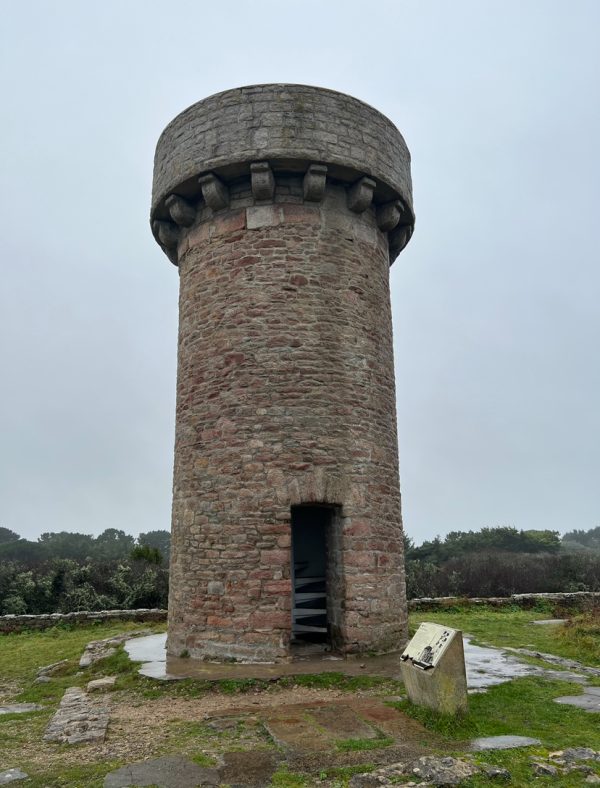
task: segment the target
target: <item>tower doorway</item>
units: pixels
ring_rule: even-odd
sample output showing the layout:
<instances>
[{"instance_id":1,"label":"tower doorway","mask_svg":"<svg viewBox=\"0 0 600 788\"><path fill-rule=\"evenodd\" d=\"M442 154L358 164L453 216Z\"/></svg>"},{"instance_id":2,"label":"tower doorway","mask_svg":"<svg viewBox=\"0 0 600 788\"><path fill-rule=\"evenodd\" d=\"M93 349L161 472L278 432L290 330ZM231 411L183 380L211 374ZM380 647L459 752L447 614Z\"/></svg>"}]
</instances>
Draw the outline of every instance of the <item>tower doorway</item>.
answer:
<instances>
[{"instance_id":1,"label":"tower doorway","mask_svg":"<svg viewBox=\"0 0 600 788\"><path fill-rule=\"evenodd\" d=\"M292 556L292 643L319 643L324 644L330 642L330 623L328 619L328 601L329 553L328 546L334 509L325 505L299 505L291 507Z\"/></svg>"}]
</instances>

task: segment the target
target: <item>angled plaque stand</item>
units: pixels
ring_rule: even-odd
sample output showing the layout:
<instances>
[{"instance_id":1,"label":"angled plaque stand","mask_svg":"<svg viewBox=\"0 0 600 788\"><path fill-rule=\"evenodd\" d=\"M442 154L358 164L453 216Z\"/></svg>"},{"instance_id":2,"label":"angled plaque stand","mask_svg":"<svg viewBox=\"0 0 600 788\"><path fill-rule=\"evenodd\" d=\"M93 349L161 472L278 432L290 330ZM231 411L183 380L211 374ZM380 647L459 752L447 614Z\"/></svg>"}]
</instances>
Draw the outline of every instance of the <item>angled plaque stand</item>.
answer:
<instances>
[{"instance_id":1,"label":"angled plaque stand","mask_svg":"<svg viewBox=\"0 0 600 788\"><path fill-rule=\"evenodd\" d=\"M410 701L416 705L425 706L445 714L455 714L467 711L467 688L462 635L461 631L431 623L423 623L404 651L401 657L401 673Z\"/></svg>"}]
</instances>

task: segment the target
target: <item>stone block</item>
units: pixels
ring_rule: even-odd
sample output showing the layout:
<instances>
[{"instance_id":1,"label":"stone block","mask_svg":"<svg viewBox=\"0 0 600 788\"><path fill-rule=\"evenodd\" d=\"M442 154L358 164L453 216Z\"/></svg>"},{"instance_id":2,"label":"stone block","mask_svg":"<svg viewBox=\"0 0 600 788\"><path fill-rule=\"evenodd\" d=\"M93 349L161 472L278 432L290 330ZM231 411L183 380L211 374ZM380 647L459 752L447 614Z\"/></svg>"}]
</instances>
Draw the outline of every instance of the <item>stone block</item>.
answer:
<instances>
[{"instance_id":1,"label":"stone block","mask_svg":"<svg viewBox=\"0 0 600 788\"><path fill-rule=\"evenodd\" d=\"M462 636L461 631L435 624L423 623L403 653L401 664L401 673L409 699L414 704L430 708L440 713L454 715L466 712L468 707L466 674Z\"/></svg>"}]
</instances>

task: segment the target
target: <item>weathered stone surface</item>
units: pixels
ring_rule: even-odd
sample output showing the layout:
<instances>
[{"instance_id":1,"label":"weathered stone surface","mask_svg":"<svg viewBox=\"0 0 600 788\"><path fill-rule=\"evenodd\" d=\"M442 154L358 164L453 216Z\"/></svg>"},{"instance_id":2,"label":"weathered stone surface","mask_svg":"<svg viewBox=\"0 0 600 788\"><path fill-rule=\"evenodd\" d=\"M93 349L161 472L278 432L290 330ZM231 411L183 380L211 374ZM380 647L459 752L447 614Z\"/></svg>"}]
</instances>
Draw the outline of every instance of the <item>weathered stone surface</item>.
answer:
<instances>
[{"instance_id":1,"label":"weathered stone surface","mask_svg":"<svg viewBox=\"0 0 600 788\"><path fill-rule=\"evenodd\" d=\"M167 219L166 197L176 192L198 210L194 226L178 228L176 253L180 277L180 316L168 651L171 656L262 661L285 659L291 654L291 506L316 502L336 509L328 538L327 617L333 646L346 653L397 650L407 637L398 468L389 279L390 249L387 233L378 227L376 206L396 200L403 208L403 220L413 224L407 150L396 128L372 108L334 92L300 86L270 85L230 91L195 105L173 121L161 136L156 152L152 217L155 222ZM210 201L209 183L227 186L227 200ZM313 165L327 168L322 196L322 175ZM169 251L169 234L159 242Z\"/></svg>"},{"instance_id":2,"label":"weathered stone surface","mask_svg":"<svg viewBox=\"0 0 600 788\"><path fill-rule=\"evenodd\" d=\"M130 786L158 786L158 788L198 788L198 786L218 786L220 782L219 772L212 768L201 767L181 756L167 756L125 766L107 774L104 780L104 788L126 788Z\"/></svg>"},{"instance_id":3,"label":"weathered stone surface","mask_svg":"<svg viewBox=\"0 0 600 788\"><path fill-rule=\"evenodd\" d=\"M69 659L62 659L49 665L38 668L37 673L38 676L46 675L46 676L54 674L58 670L62 667L69 663Z\"/></svg>"},{"instance_id":4,"label":"weathered stone surface","mask_svg":"<svg viewBox=\"0 0 600 788\"><path fill-rule=\"evenodd\" d=\"M534 763L532 767L532 771L536 777L556 777L559 773L559 769L551 764L541 763Z\"/></svg>"},{"instance_id":5,"label":"weathered stone surface","mask_svg":"<svg viewBox=\"0 0 600 788\"><path fill-rule=\"evenodd\" d=\"M17 768L12 768L0 772L0 785L4 785L21 780L28 779L28 774Z\"/></svg>"},{"instance_id":6,"label":"weathered stone surface","mask_svg":"<svg viewBox=\"0 0 600 788\"><path fill-rule=\"evenodd\" d=\"M468 707L467 682L462 631L431 625L445 634L444 650L433 666L427 669L422 669L417 661L409 658L401 662L402 676L409 699L414 704L427 707L445 714L456 714L466 712ZM411 644L417 640L421 631L429 625L424 622L404 652L405 656L411 648Z\"/></svg>"},{"instance_id":7,"label":"weathered stone surface","mask_svg":"<svg viewBox=\"0 0 600 788\"><path fill-rule=\"evenodd\" d=\"M176 195L169 195L166 200L165 204L169 212L171 217L178 225L188 227L192 225L196 218L196 209L180 196Z\"/></svg>"},{"instance_id":8,"label":"weathered stone surface","mask_svg":"<svg viewBox=\"0 0 600 788\"><path fill-rule=\"evenodd\" d=\"M410 610L435 610L453 607L458 603L469 606L489 606L493 607L516 606L526 609L532 608L540 601L557 603L562 606L577 609L589 602L593 603L600 599L600 592L589 592L538 593L516 594L504 597L473 597L469 598L453 597L427 597L412 599L408 604Z\"/></svg>"},{"instance_id":9,"label":"weathered stone surface","mask_svg":"<svg viewBox=\"0 0 600 788\"><path fill-rule=\"evenodd\" d=\"M116 653L118 647L131 638L147 634L147 630L140 630L97 641L92 641L87 644L79 662L79 667L85 668Z\"/></svg>"},{"instance_id":10,"label":"weathered stone surface","mask_svg":"<svg viewBox=\"0 0 600 788\"><path fill-rule=\"evenodd\" d=\"M323 198L325 194L327 167L324 165L311 164L306 173L303 180L303 194L304 200L315 202L320 202Z\"/></svg>"},{"instance_id":11,"label":"weathered stone surface","mask_svg":"<svg viewBox=\"0 0 600 788\"><path fill-rule=\"evenodd\" d=\"M13 704L0 705L0 715L9 714L18 714L36 711L43 709L43 706L33 703L17 703Z\"/></svg>"},{"instance_id":12,"label":"weathered stone surface","mask_svg":"<svg viewBox=\"0 0 600 788\"><path fill-rule=\"evenodd\" d=\"M536 745L540 745L541 741L536 738L513 735L500 735L498 736L482 737L474 739L471 743L471 748L475 751L498 750L503 750Z\"/></svg>"},{"instance_id":13,"label":"weathered stone surface","mask_svg":"<svg viewBox=\"0 0 600 788\"><path fill-rule=\"evenodd\" d=\"M594 750L586 747L578 747L574 748L567 748L562 753L562 757L566 762L587 761L600 761L600 752ZM600 691L600 687L596 689Z\"/></svg>"},{"instance_id":14,"label":"weathered stone surface","mask_svg":"<svg viewBox=\"0 0 600 788\"><path fill-rule=\"evenodd\" d=\"M503 773L496 775L488 775L486 770L494 768L486 765L478 766L468 761L446 756L423 756L407 763L401 762L382 767L370 773L354 775L349 782L349 788L376 788L401 784L406 788L413 785L426 786L441 786L458 785L473 776L482 773L488 776L494 776L506 779L506 774L511 775L505 770L496 770ZM415 777L419 782L404 782L407 775Z\"/></svg>"},{"instance_id":15,"label":"weathered stone surface","mask_svg":"<svg viewBox=\"0 0 600 788\"><path fill-rule=\"evenodd\" d=\"M600 687L589 687L587 686L583 688L583 693L579 695L566 696L562 696L554 699L555 702L561 704L575 706L591 713L600 713Z\"/></svg>"},{"instance_id":16,"label":"weathered stone surface","mask_svg":"<svg viewBox=\"0 0 600 788\"><path fill-rule=\"evenodd\" d=\"M109 720L108 710L93 705L84 691L77 687L73 687L66 690L58 709L48 725L44 737L44 741L74 744L103 741L105 736Z\"/></svg>"},{"instance_id":17,"label":"weathered stone surface","mask_svg":"<svg viewBox=\"0 0 600 788\"><path fill-rule=\"evenodd\" d=\"M412 762L406 768L404 772L426 780L435 785L455 785L479 773L480 769L472 763L451 757L429 756L424 756Z\"/></svg>"},{"instance_id":18,"label":"weathered stone surface","mask_svg":"<svg viewBox=\"0 0 600 788\"><path fill-rule=\"evenodd\" d=\"M180 114L167 126L158 142L155 159L152 206L154 215L160 210L162 201L182 183L186 184L199 174L210 171L238 176L249 162L268 159L271 164L303 162L302 172L313 162L326 163L330 168L332 177L355 181L359 174L365 174L377 181L383 202L398 196L412 210L412 192L410 172L410 154L398 129L381 113L353 97L330 90L302 85L268 84L243 87L217 94L195 104Z\"/></svg>"},{"instance_id":19,"label":"weathered stone surface","mask_svg":"<svg viewBox=\"0 0 600 788\"><path fill-rule=\"evenodd\" d=\"M112 689L114 687L116 680L116 676L107 676L109 677L104 677L90 681L87 685L87 692L100 692Z\"/></svg>"},{"instance_id":20,"label":"weathered stone surface","mask_svg":"<svg viewBox=\"0 0 600 788\"><path fill-rule=\"evenodd\" d=\"M251 186L253 197L257 200L272 200L275 190L275 178L268 162L264 161L250 164Z\"/></svg>"},{"instance_id":21,"label":"weathered stone surface","mask_svg":"<svg viewBox=\"0 0 600 788\"><path fill-rule=\"evenodd\" d=\"M160 609L144 609L130 610L90 611L80 611L69 613L58 613L34 615L8 615L0 616L0 632L17 632L27 630L41 630L53 627L63 623L71 624L113 621L165 621L167 616L167 611Z\"/></svg>"}]
</instances>

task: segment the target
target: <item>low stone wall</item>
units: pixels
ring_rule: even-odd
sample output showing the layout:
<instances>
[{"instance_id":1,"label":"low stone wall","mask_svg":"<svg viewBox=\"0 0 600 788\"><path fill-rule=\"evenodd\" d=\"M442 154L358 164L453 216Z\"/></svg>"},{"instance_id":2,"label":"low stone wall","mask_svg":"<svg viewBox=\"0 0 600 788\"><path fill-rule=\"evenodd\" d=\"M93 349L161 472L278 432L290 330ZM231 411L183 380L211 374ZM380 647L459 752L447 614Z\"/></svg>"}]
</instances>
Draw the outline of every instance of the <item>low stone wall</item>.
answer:
<instances>
[{"instance_id":1,"label":"low stone wall","mask_svg":"<svg viewBox=\"0 0 600 788\"><path fill-rule=\"evenodd\" d=\"M73 625L95 623L104 623L116 621L158 622L167 620L167 611L163 609L134 609L130 610L82 611L63 614L59 613L36 615L8 615L0 616L0 633L12 633L30 630L41 630L64 624Z\"/></svg>"},{"instance_id":2,"label":"low stone wall","mask_svg":"<svg viewBox=\"0 0 600 788\"><path fill-rule=\"evenodd\" d=\"M544 601L557 605L570 608L580 608L585 607L595 602L600 604L600 592L565 592L563 593L540 593L514 594L508 597L488 597L478 598L456 597L417 598L408 601L409 610L441 610L457 606L464 607L489 606L493 607L516 606L526 609L533 608L539 603Z\"/></svg>"},{"instance_id":3,"label":"low stone wall","mask_svg":"<svg viewBox=\"0 0 600 788\"><path fill-rule=\"evenodd\" d=\"M82 611L63 614L59 613L36 615L8 615L0 616L0 633L11 633L29 630L41 630L63 624L77 624L102 623L117 621L158 622L167 621L167 609L133 609L132 610ZM525 609L532 608L542 600L568 608L583 608L594 603L600 603L600 592L566 592L562 593L543 593L515 594L508 597L485 597L481 598L451 597L417 598L408 601L409 610L441 610L453 607L484 606L498 607L509 606L517 606Z\"/></svg>"}]
</instances>

